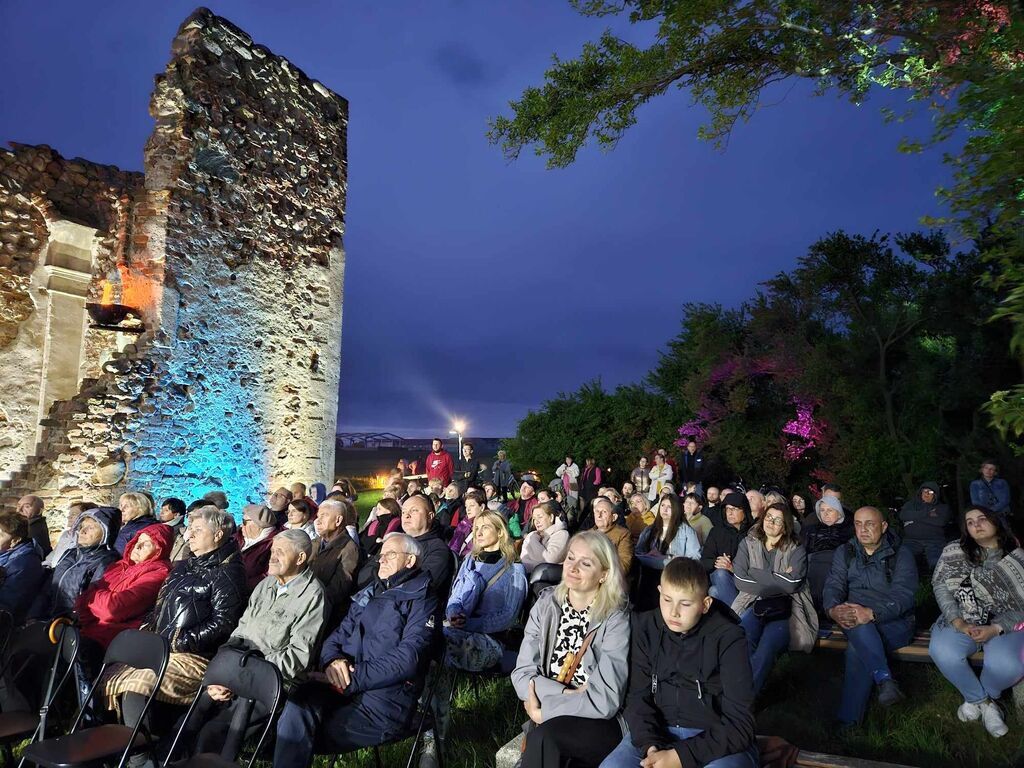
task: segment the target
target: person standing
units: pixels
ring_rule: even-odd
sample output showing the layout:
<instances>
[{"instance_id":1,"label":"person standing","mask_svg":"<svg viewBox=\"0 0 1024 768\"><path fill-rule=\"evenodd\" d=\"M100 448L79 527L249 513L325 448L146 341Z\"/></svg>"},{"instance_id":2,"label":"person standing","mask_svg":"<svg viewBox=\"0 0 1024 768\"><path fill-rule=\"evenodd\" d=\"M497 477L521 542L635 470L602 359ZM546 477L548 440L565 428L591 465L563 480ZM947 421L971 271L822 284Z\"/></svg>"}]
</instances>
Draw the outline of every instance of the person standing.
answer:
<instances>
[{"instance_id":1,"label":"person standing","mask_svg":"<svg viewBox=\"0 0 1024 768\"><path fill-rule=\"evenodd\" d=\"M996 513L1004 516L1009 514L1011 498L1009 485L1005 479L997 477L999 469L997 464L992 460L985 460L980 467L980 477L972 481L969 486L970 500L973 505L986 507Z\"/></svg>"},{"instance_id":2,"label":"person standing","mask_svg":"<svg viewBox=\"0 0 1024 768\"><path fill-rule=\"evenodd\" d=\"M635 492L648 494L651 485L650 470L648 464L648 460L646 456L641 456L638 461L638 465L630 472L630 479L634 486Z\"/></svg>"},{"instance_id":3,"label":"person standing","mask_svg":"<svg viewBox=\"0 0 1024 768\"><path fill-rule=\"evenodd\" d=\"M561 479L563 491L566 499L565 512L570 518L574 518L579 506L579 484L580 470L572 455L567 454L563 463L555 471L556 476Z\"/></svg>"},{"instance_id":4,"label":"person standing","mask_svg":"<svg viewBox=\"0 0 1024 768\"><path fill-rule=\"evenodd\" d=\"M697 492L703 494L704 457L702 452L698 450L697 443L692 439L687 442L686 448L681 457L679 464L680 479L682 488L686 489L689 483L695 483Z\"/></svg>"},{"instance_id":5,"label":"person standing","mask_svg":"<svg viewBox=\"0 0 1024 768\"><path fill-rule=\"evenodd\" d=\"M661 494L662 488L667 485L671 487L671 483L673 478L673 472L671 467L667 463L664 455L660 453L655 455L655 464L648 474L651 482L648 491L648 498L652 503L659 499Z\"/></svg>"},{"instance_id":6,"label":"person standing","mask_svg":"<svg viewBox=\"0 0 1024 768\"><path fill-rule=\"evenodd\" d=\"M425 465L428 484L431 480L438 479L443 487L451 483L454 475L454 463L450 454L444 451L442 440L435 438L432 442L432 451L426 456Z\"/></svg>"},{"instance_id":7,"label":"person standing","mask_svg":"<svg viewBox=\"0 0 1024 768\"><path fill-rule=\"evenodd\" d=\"M498 450L496 460L492 466L492 476L491 481L494 485L497 493L496 494L502 502L507 501L514 479L511 464L507 457L507 452L504 450Z\"/></svg>"},{"instance_id":8,"label":"person standing","mask_svg":"<svg viewBox=\"0 0 1024 768\"><path fill-rule=\"evenodd\" d=\"M585 465L580 477L580 495L582 502L582 506L585 510L597 496L602 484L602 473L600 468L593 457L589 457L585 459Z\"/></svg>"},{"instance_id":9,"label":"person standing","mask_svg":"<svg viewBox=\"0 0 1024 768\"><path fill-rule=\"evenodd\" d=\"M454 477L458 487L460 495L465 493L468 487L477 487L480 465L478 460L474 455L474 445L468 441L464 441L462 445L462 454L454 464Z\"/></svg>"}]
</instances>

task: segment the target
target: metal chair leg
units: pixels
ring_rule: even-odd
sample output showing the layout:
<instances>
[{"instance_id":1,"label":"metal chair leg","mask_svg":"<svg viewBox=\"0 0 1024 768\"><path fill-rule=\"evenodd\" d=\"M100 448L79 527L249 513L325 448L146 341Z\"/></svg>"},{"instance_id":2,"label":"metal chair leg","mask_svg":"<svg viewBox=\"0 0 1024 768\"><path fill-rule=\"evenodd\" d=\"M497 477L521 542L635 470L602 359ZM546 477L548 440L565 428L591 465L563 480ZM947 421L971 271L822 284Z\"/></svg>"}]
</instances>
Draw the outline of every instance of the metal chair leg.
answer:
<instances>
[{"instance_id":1,"label":"metal chair leg","mask_svg":"<svg viewBox=\"0 0 1024 768\"><path fill-rule=\"evenodd\" d=\"M383 768L383 766L379 748L378 746L374 746L373 751L376 768Z\"/></svg>"}]
</instances>

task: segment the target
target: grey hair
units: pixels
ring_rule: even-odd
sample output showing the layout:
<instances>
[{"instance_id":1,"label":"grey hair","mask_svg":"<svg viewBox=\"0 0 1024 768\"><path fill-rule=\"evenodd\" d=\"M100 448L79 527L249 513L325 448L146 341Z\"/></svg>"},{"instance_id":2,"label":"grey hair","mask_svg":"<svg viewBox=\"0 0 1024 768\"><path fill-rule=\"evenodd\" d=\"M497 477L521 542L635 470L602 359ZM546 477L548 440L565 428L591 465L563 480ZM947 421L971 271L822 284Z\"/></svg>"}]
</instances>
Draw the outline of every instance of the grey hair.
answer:
<instances>
[{"instance_id":1,"label":"grey hair","mask_svg":"<svg viewBox=\"0 0 1024 768\"><path fill-rule=\"evenodd\" d=\"M327 499L319 505L319 511L336 509L341 521L342 525L355 525L355 508L353 504L346 499L335 499Z\"/></svg>"},{"instance_id":2,"label":"grey hair","mask_svg":"<svg viewBox=\"0 0 1024 768\"><path fill-rule=\"evenodd\" d=\"M236 530L236 524L231 514L211 504L192 511L189 515L190 521L202 520L214 531L219 530L223 532L225 540L233 536Z\"/></svg>"},{"instance_id":3,"label":"grey hair","mask_svg":"<svg viewBox=\"0 0 1024 768\"><path fill-rule=\"evenodd\" d=\"M297 553L302 553L306 555L306 563L307 565L312 553L312 543L310 538L306 532L300 529L288 529L280 532L275 536L276 539L285 541L291 545Z\"/></svg>"},{"instance_id":4,"label":"grey hair","mask_svg":"<svg viewBox=\"0 0 1024 768\"><path fill-rule=\"evenodd\" d=\"M383 541L387 541L391 539L402 539L403 550L406 554L415 556L417 560L422 559L423 549L419 542L411 536L399 531L394 531L385 535Z\"/></svg>"}]
</instances>

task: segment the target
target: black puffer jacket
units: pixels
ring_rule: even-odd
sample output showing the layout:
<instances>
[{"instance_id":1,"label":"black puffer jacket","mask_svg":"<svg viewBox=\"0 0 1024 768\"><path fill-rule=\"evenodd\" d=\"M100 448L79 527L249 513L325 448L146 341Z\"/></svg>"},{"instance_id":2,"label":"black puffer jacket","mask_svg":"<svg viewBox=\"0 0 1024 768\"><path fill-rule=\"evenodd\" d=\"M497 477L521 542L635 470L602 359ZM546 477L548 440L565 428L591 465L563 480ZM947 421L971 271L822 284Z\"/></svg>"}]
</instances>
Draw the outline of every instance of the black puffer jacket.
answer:
<instances>
[{"instance_id":1,"label":"black puffer jacket","mask_svg":"<svg viewBox=\"0 0 1024 768\"><path fill-rule=\"evenodd\" d=\"M200 556L192 556L176 564L168 576L158 596L154 611L144 628L167 637L174 652L187 652L212 657L234 630L247 604L247 596L245 572L236 542L230 540L214 551Z\"/></svg>"}]
</instances>

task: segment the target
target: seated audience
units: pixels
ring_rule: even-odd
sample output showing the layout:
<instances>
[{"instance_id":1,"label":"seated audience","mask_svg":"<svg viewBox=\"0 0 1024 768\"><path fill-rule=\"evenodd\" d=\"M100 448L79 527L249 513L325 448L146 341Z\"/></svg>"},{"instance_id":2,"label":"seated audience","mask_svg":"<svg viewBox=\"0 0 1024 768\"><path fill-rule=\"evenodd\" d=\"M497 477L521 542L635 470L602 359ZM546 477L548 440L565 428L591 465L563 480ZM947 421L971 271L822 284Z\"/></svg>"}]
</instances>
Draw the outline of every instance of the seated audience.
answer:
<instances>
[{"instance_id":1,"label":"seated audience","mask_svg":"<svg viewBox=\"0 0 1024 768\"><path fill-rule=\"evenodd\" d=\"M147 714L148 730L155 734L167 731L177 718L179 712L174 708L188 706L197 692L208 663L235 628L246 605L248 592L245 581L245 571L234 536L235 522L229 513L210 504L191 512L187 532L191 557L174 565L160 591L153 611L141 627L166 637L170 644L171 654L158 698ZM139 721L148 693L152 691L155 681L152 671L123 667L108 678L104 688L110 708L119 707L123 723L133 728Z\"/></svg>"},{"instance_id":2,"label":"seated audience","mask_svg":"<svg viewBox=\"0 0 1024 768\"><path fill-rule=\"evenodd\" d=\"M27 495L20 498L17 503L16 512L27 521L29 528L29 537L38 545L42 558L48 556L52 549L46 517L44 515L44 503L42 499L33 495Z\"/></svg>"},{"instance_id":3,"label":"seated audience","mask_svg":"<svg viewBox=\"0 0 1024 768\"><path fill-rule=\"evenodd\" d=\"M97 508L96 504L85 501L72 503L69 507L67 527L61 533L51 552L43 560L44 567L52 570L67 551L77 545L78 541L77 526L82 513L87 510Z\"/></svg>"},{"instance_id":4,"label":"seated audience","mask_svg":"<svg viewBox=\"0 0 1024 768\"><path fill-rule=\"evenodd\" d=\"M998 477L998 465L992 460L984 460L980 468L980 477L971 482L969 488L970 501L973 505L990 509L997 514L1007 516L1010 512L1010 487L1006 480Z\"/></svg>"},{"instance_id":5,"label":"seated audience","mask_svg":"<svg viewBox=\"0 0 1024 768\"><path fill-rule=\"evenodd\" d=\"M431 592L429 576L420 569L421 546L409 534L389 533L383 544L373 582L356 595L349 611L338 628L325 640L318 665L324 671L310 674L310 681L293 690L277 723L277 736L273 762L274 768L307 768L312 765L314 753L341 754L390 740L408 728L427 669L427 656L435 636L436 597Z\"/></svg>"},{"instance_id":6,"label":"seated audience","mask_svg":"<svg viewBox=\"0 0 1024 768\"><path fill-rule=\"evenodd\" d=\"M696 534L686 521L679 497L673 493L662 496L658 505L658 514L653 523L644 530L636 544L636 557L643 566L659 570L663 568L666 562L674 557L687 557L699 559L701 551Z\"/></svg>"},{"instance_id":7,"label":"seated audience","mask_svg":"<svg viewBox=\"0 0 1024 768\"><path fill-rule=\"evenodd\" d=\"M754 730L752 681L745 634L728 606L708 596L708 577L698 562L687 558L676 558L661 573L659 608L635 616L632 631L629 692L623 714L629 730L616 749L601 763L601 768L637 768L644 758L651 765L720 768L750 768L760 765Z\"/></svg>"},{"instance_id":8,"label":"seated audience","mask_svg":"<svg viewBox=\"0 0 1024 768\"><path fill-rule=\"evenodd\" d=\"M83 638L94 643L102 650L94 655L98 658L117 634L126 629L138 629L154 606L159 592L171 568L169 556L175 538L171 528L165 525L151 525L137 533L126 546L124 555L106 569L100 578L82 592L75 605Z\"/></svg>"},{"instance_id":9,"label":"seated audience","mask_svg":"<svg viewBox=\"0 0 1024 768\"><path fill-rule=\"evenodd\" d=\"M809 504L806 496L802 493L798 492L794 492L790 497L790 505L795 517L803 523L804 521L811 523L815 522L815 518L814 514L816 507Z\"/></svg>"},{"instance_id":10,"label":"seated audience","mask_svg":"<svg viewBox=\"0 0 1024 768\"><path fill-rule=\"evenodd\" d=\"M529 717L522 760L522 768L558 768L565 766L596 768L619 743L623 734L616 717L624 704L628 672L630 621L622 574L615 552L607 538L594 530L576 534L570 542L561 584L544 592L531 611L511 682Z\"/></svg>"},{"instance_id":11,"label":"seated audience","mask_svg":"<svg viewBox=\"0 0 1024 768\"><path fill-rule=\"evenodd\" d=\"M79 596L91 585L102 577L108 566L118 560L118 555L111 545L117 534L116 523L118 509L110 507L99 507L82 514L77 527L78 544L66 552L54 568L52 577L39 596L33 609L33 618L47 621L58 616L71 616Z\"/></svg>"},{"instance_id":12,"label":"seated audience","mask_svg":"<svg viewBox=\"0 0 1024 768\"><path fill-rule=\"evenodd\" d=\"M123 555L126 545L139 531L148 526L159 522L153 513L153 503L148 496L142 493L130 492L122 494L119 498L118 507L120 511L120 527L117 531L113 546L119 556Z\"/></svg>"},{"instance_id":13,"label":"seated audience","mask_svg":"<svg viewBox=\"0 0 1024 768\"><path fill-rule=\"evenodd\" d=\"M327 498L320 507L315 523L318 536L312 541L310 570L323 586L327 609L326 627L336 627L347 612L355 585L356 576L362 563L362 553L346 530L345 523L351 502Z\"/></svg>"},{"instance_id":14,"label":"seated audience","mask_svg":"<svg viewBox=\"0 0 1024 768\"><path fill-rule=\"evenodd\" d=\"M529 574L541 563L561 564L565 558L569 540L569 535L562 520L558 518L552 501L535 505L532 511L532 521L533 529L524 538L520 558L525 571Z\"/></svg>"},{"instance_id":15,"label":"seated audience","mask_svg":"<svg viewBox=\"0 0 1024 768\"><path fill-rule=\"evenodd\" d=\"M724 524L723 512L721 506L721 502L724 495L720 488L710 484L706 489L704 513L712 522L712 526L719 526Z\"/></svg>"},{"instance_id":16,"label":"seated audience","mask_svg":"<svg viewBox=\"0 0 1024 768\"><path fill-rule=\"evenodd\" d=\"M312 508L308 502L303 499L297 499L288 504L286 522L282 529L286 530L303 530L311 540L317 536L315 522L312 518Z\"/></svg>"},{"instance_id":17,"label":"seated audience","mask_svg":"<svg viewBox=\"0 0 1024 768\"><path fill-rule=\"evenodd\" d=\"M912 552L919 565L925 564L929 573L933 570L948 539L947 530L952 518L949 506L940 501L940 489L938 483L926 480L919 488L917 498L906 502L900 510L899 517L903 524L902 543Z\"/></svg>"},{"instance_id":18,"label":"seated audience","mask_svg":"<svg viewBox=\"0 0 1024 768\"><path fill-rule=\"evenodd\" d=\"M704 502L699 494L691 492L683 496L683 509L687 522L697 535L699 546L703 546L713 526L711 520L703 514Z\"/></svg>"},{"instance_id":19,"label":"seated audience","mask_svg":"<svg viewBox=\"0 0 1024 768\"><path fill-rule=\"evenodd\" d=\"M606 536L614 547L623 573L628 576L632 567L634 547L628 529L618 523L619 514L616 507L610 499L605 497L599 497L593 501L594 529Z\"/></svg>"},{"instance_id":20,"label":"seated audience","mask_svg":"<svg viewBox=\"0 0 1024 768\"><path fill-rule=\"evenodd\" d=\"M472 549L474 545L474 539L472 532L475 518L482 512L487 510L486 500L484 492L477 490L469 490L463 500L464 514L454 529L448 547L461 558L465 557Z\"/></svg>"},{"instance_id":21,"label":"seated audience","mask_svg":"<svg viewBox=\"0 0 1024 768\"><path fill-rule=\"evenodd\" d=\"M747 498L743 493L729 492L722 502L724 523L713 527L702 549L701 562L708 574L710 583L709 594L714 598L731 606L738 593L733 576L734 562L740 543L745 537L752 523Z\"/></svg>"},{"instance_id":22,"label":"seated audience","mask_svg":"<svg viewBox=\"0 0 1024 768\"><path fill-rule=\"evenodd\" d=\"M42 565L42 555L38 546L30 536L28 519L16 512L0 512L0 608L11 614L16 628L25 622L32 603L37 597L47 575Z\"/></svg>"},{"instance_id":23,"label":"seated audience","mask_svg":"<svg viewBox=\"0 0 1024 768\"><path fill-rule=\"evenodd\" d=\"M823 594L823 608L842 629L848 642L844 680L838 719L841 725L851 725L859 722L864 714L873 686L878 686L878 703L883 706L891 706L904 698L892 675L886 654L909 643L913 636L915 596L917 573L913 553L890 531L882 513L877 508L865 506L854 513L854 538L834 552L833 563Z\"/></svg>"},{"instance_id":24,"label":"seated audience","mask_svg":"<svg viewBox=\"0 0 1024 768\"><path fill-rule=\"evenodd\" d=\"M371 511L369 518L360 535L361 546L366 557L373 558L379 551L385 536L389 533L401 530L401 521L402 509L398 501L394 498L382 497Z\"/></svg>"},{"instance_id":25,"label":"seated audience","mask_svg":"<svg viewBox=\"0 0 1024 768\"><path fill-rule=\"evenodd\" d=\"M229 501L225 492L218 490L211 490L202 496L202 500L222 510L227 510L229 506Z\"/></svg>"},{"instance_id":26,"label":"seated audience","mask_svg":"<svg viewBox=\"0 0 1024 768\"><path fill-rule=\"evenodd\" d=\"M249 504L242 508L242 524L235 534L235 541L240 551L240 557L245 570L247 590L251 592L267 575L272 540L279 529L276 522L277 517L269 508L261 504Z\"/></svg>"},{"instance_id":27,"label":"seated audience","mask_svg":"<svg viewBox=\"0 0 1024 768\"><path fill-rule=\"evenodd\" d=\"M643 531L654 522L656 516L652 510L647 497L641 493L635 493L628 499L629 511L624 522L634 542L638 540Z\"/></svg>"},{"instance_id":28,"label":"seated audience","mask_svg":"<svg viewBox=\"0 0 1024 768\"><path fill-rule=\"evenodd\" d=\"M828 496L818 500L814 506L815 514L813 521L809 518L800 532L800 540L807 554L807 579L816 610L823 616L822 596L825 584L831 570L834 551L849 541L853 535L853 521L846 518L841 503L834 497Z\"/></svg>"},{"instance_id":29,"label":"seated audience","mask_svg":"<svg viewBox=\"0 0 1024 768\"><path fill-rule=\"evenodd\" d=\"M175 562L188 558L189 553L185 535L187 510L184 501L178 498L171 497L164 500L161 506L159 514L159 521L170 527L174 535L173 545L170 550L170 561Z\"/></svg>"},{"instance_id":30,"label":"seated audience","mask_svg":"<svg viewBox=\"0 0 1024 768\"><path fill-rule=\"evenodd\" d=\"M446 641L446 659L451 666L471 672L484 670L499 663L505 648L493 635L509 628L520 612L527 590L526 576L522 565L516 562L515 548L505 522L497 513L484 509L474 519L472 552L462 563L454 581L447 603L444 633Z\"/></svg>"},{"instance_id":31,"label":"seated audience","mask_svg":"<svg viewBox=\"0 0 1024 768\"><path fill-rule=\"evenodd\" d=\"M932 584L941 615L932 628L929 652L938 669L957 689L964 699L956 714L963 723L981 719L989 735L997 738L1006 734L1008 729L997 701L1001 694L1024 678L1024 631L1014 631L1024 618L1024 551L1010 529L1005 515L977 505L971 505L961 517L961 540L946 545L934 571ZM974 672L966 657L980 650L985 652L980 676Z\"/></svg>"},{"instance_id":32,"label":"seated audience","mask_svg":"<svg viewBox=\"0 0 1024 768\"><path fill-rule=\"evenodd\" d=\"M738 615L746 634L751 661L754 693L760 692L777 657L788 649L810 653L817 639L818 620L806 582L806 554L797 537L791 512L786 504L772 504L766 508L762 517L754 522L747 536L740 542L733 565L734 582L739 593L732 606Z\"/></svg>"}]
</instances>

